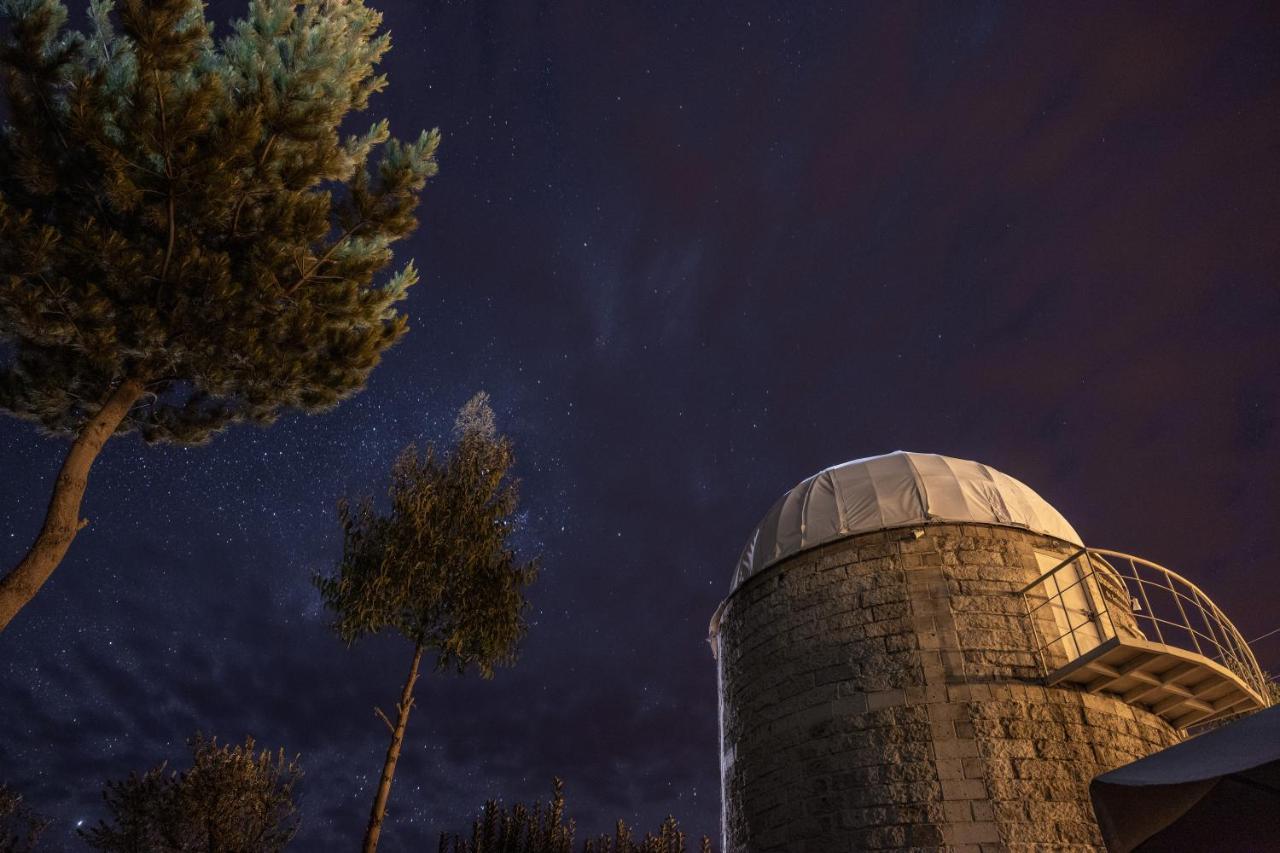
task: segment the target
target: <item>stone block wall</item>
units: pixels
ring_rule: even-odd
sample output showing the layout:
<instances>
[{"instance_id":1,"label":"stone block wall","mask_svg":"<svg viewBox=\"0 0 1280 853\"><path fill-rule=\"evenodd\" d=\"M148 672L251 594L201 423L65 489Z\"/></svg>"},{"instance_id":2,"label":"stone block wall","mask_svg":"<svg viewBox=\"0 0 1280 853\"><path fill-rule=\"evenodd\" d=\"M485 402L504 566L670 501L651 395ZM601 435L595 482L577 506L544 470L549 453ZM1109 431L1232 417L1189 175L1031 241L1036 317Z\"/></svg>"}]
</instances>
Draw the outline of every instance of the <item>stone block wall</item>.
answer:
<instances>
[{"instance_id":1,"label":"stone block wall","mask_svg":"<svg viewBox=\"0 0 1280 853\"><path fill-rule=\"evenodd\" d=\"M1092 776L1171 744L1177 737L1163 721L1114 699L1088 695L1071 688L1042 688L1036 628L1018 591L1041 574L1035 551L1069 556L1074 546L1021 530L995 526L938 524L859 535L796 555L751 579L731 597L721 617L719 641L725 851L809 853L862 850L1102 849L1086 789Z\"/></svg>"}]
</instances>

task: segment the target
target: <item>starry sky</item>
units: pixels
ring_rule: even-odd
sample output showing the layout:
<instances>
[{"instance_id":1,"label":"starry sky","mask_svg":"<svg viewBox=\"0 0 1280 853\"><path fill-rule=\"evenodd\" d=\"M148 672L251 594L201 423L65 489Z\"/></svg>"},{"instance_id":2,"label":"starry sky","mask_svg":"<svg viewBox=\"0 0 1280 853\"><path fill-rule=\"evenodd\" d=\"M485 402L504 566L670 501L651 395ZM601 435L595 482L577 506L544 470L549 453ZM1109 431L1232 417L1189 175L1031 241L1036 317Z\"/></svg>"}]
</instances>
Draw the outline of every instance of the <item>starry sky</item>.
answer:
<instances>
[{"instance_id":1,"label":"starry sky","mask_svg":"<svg viewBox=\"0 0 1280 853\"><path fill-rule=\"evenodd\" d=\"M421 850L443 829L463 829L485 798L541 798L559 773L580 826L602 830L618 816L650 828L670 811L693 833L716 833L719 809L714 663L703 640L743 543L772 501L800 479L832 463L902 448L981 460L1032 485L1094 545L1143 555L1202 585L1250 639L1280 627L1275 520L1280 517L1280 7L1268 3L1086 4L514 3L375 0L394 36L387 89L370 108L404 137L438 125L446 137L417 234L398 248L425 273L408 302L413 328L358 396L325 416L289 416L270 429L234 428L203 448L146 447L133 436L112 441L94 469L83 514L91 519L53 579L0 639L0 775L56 820L49 849L75 849L74 824L98 818L101 783L182 755L194 730L302 753L303 850L352 850L362 832L387 739L372 707L393 705L412 651L390 636L346 648L329 634L309 577L333 566L340 549L338 497L380 490L389 464L403 444L446 437L453 413L476 389L487 389L519 455L525 526L519 549L543 560L521 662L492 679L425 676L395 781L383 850ZM6 418L0 421L0 563L14 564L35 534L64 445ZM1280 670L1280 634L1256 644L1263 667ZM209 16L224 22L241 4L213 2Z\"/></svg>"}]
</instances>

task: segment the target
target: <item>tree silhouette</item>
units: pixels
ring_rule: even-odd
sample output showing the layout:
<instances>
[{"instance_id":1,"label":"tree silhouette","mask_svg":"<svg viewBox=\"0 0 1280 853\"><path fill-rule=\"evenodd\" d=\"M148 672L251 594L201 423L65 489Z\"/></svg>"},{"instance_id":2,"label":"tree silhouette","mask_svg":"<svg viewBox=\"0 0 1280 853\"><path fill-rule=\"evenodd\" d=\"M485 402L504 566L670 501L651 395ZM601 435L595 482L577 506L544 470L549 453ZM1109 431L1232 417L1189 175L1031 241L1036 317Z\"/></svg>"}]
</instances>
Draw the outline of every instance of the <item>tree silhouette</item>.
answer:
<instances>
[{"instance_id":1,"label":"tree silhouette","mask_svg":"<svg viewBox=\"0 0 1280 853\"><path fill-rule=\"evenodd\" d=\"M441 833L438 853L573 853L576 824L573 820L565 821L565 800L562 780L553 779L552 798L545 804L536 804L531 808L519 802L509 808L494 800L486 802L480 816L474 821L469 838L461 835ZM647 833L637 841L630 827L619 819L614 834L583 840L581 853L687 853L686 838L674 817L668 817L655 833ZM699 845L700 853L712 853L711 840L704 836Z\"/></svg>"},{"instance_id":2,"label":"tree silhouette","mask_svg":"<svg viewBox=\"0 0 1280 853\"><path fill-rule=\"evenodd\" d=\"M0 72L11 116L0 132L0 409L71 440L41 530L21 562L0 581L0 630L38 592L85 523L78 516L91 465L111 436L137 430L148 442L198 443L235 421L270 424L286 409L320 412L360 389L382 353L407 330L406 317L395 308L418 277L411 262L381 284L374 281L392 259L391 245L412 232L419 193L436 168L437 133L423 134L410 145L391 140L385 120L358 136L340 138L339 125L387 83L373 69L390 45L379 15L360 0L254 0L227 37L215 43L200 0L91 0L89 33L69 32L61 0L0 0Z\"/></svg>"},{"instance_id":3,"label":"tree silhouette","mask_svg":"<svg viewBox=\"0 0 1280 853\"><path fill-rule=\"evenodd\" d=\"M48 818L29 807L19 793L7 785L0 785L0 853L27 853L38 849L40 837L47 828L50 822Z\"/></svg>"},{"instance_id":4,"label":"tree silhouette","mask_svg":"<svg viewBox=\"0 0 1280 853\"><path fill-rule=\"evenodd\" d=\"M274 853L285 848L297 832L299 819L293 799L294 787L302 774L296 759L288 760L284 753L256 752L252 737L239 746L222 746L198 733L190 742L192 768L181 772L169 772L165 763L141 775L134 773L124 780L107 782L102 795L111 818L79 833L91 848L109 853L185 853L190 850L229 853Z\"/></svg>"},{"instance_id":5,"label":"tree silhouette","mask_svg":"<svg viewBox=\"0 0 1280 853\"><path fill-rule=\"evenodd\" d=\"M339 505L345 547L335 575L315 578L323 602L335 615L334 630L348 645L367 635L392 630L411 642L413 657L396 709L395 723L375 708L391 734L363 845L365 853L376 850L423 655L434 651L438 669L463 672L473 665L483 677L492 677L496 665L512 663L526 626L524 589L535 580L536 565L518 561L508 542L514 530L519 487L509 474L513 461L512 443L496 432L487 396L481 391L457 415L453 452L441 456L432 445L421 455L411 444L392 466L389 513L379 514L371 498Z\"/></svg>"}]
</instances>

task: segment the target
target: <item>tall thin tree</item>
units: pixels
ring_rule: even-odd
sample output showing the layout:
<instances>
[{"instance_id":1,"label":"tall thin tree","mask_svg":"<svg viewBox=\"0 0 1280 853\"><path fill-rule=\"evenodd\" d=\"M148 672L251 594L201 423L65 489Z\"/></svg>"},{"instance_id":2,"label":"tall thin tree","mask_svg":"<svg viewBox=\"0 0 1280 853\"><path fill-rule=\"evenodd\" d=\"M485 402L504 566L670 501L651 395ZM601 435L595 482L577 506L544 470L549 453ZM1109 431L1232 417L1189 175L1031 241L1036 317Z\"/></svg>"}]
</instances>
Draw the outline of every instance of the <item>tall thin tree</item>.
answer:
<instances>
[{"instance_id":1,"label":"tall thin tree","mask_svg":"<svg viewBox=\"0 0 1280 853\"><path fill-rule=\"evenodd\" d=\"M416 205L427 178L434 174L438 133L425 133L408 145L390 139L386 121L374 123L365 134L341 138L338 127L387 83L374 69L390 44L379 15L360 0L250 0L248 15L216 43L201 0L91 0L89 32L69 32L61 0L0 0L0 72L10 119L0 131L0 409L71 440L40 531L19 564L0 580L0 631L36 595L83 526L79 511L91 465L111 436L137 430L147 442L199 443L231 422L270 424L285 410L323 411L361 388L383 352L406 332L406 318L396 307L417 278L412 262L381 283L374 281L392 259L391 245L414 230Z\"/></svg>"},{"instance_id":2,"label":"tall thin tree","mask_svg":"<svg viewBox=\"0 0 1280 853\"><path fill-rule=\"evenodd\" d=\"M315 578L322 600L335 615L334 630L348 645L367 635L391 630L407 639L414 649L393 722L380 709L375 709L391 735L363 843L365 853L376 851L424 653L435 653L437 669L464 673L472 666L488 679L498 664L512 664L525 631L526 589L536 577L536 563L519 561L509 542L517 522L518 484L509 474L514 460L511 441L497 433L487 396L481 391L461 409L455 423L455 446L443 455L430 445L422 454L412 445L403 450L392 468L388 512L380 513L371 498L339 505L345 550L334 574Z\"/></svg>"}]
</instances>

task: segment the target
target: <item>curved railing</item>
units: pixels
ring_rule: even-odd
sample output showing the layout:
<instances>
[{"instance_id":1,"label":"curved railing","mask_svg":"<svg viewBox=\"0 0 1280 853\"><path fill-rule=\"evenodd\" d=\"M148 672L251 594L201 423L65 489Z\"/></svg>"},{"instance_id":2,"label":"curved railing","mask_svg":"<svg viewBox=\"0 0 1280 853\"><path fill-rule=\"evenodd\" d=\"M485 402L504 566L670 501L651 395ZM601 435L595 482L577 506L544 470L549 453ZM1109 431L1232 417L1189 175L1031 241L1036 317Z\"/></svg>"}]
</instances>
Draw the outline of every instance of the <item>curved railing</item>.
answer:
<instances>
[{"instance_id":1,"label":"curved railing","mask_svg":"<svg viewBox=\"0 0 1280 853\"><path fill-rule=\"evenodd\" d=\"M1132 617L1150 640L1195 652L1228 668L1265 700L1268 695L1267 680L1247 642L1229 619L1198 586L1176 573L1153 562L1120 552L1090 548L1088 552L1090 560L1099 559L1124 583L1129 594Z\"/></svg>"},{"instance_id":2,"label":"curved railing","mask_svg":"<svg viewBox=\"0 0 1280 853\"><path fill-rule=\"evenodd\" d=\"M1268 697L1268 682L1250 648L1235 626L1208 596L1193 583L1170 570L1145 559L1110 550L1084 549L1068 558L1024 589L1024 594L1042 586L1045 595L1028 608L1033 616L1041 607L1057 608L1068 615L1059 636L1046 638L1047 644L1058 643L1073 657L1079 657L1094 636L1104 640L1136 630L1142 639L1198 654L1229 669L1265 702Z\"/></svg>"}]
</instances>

